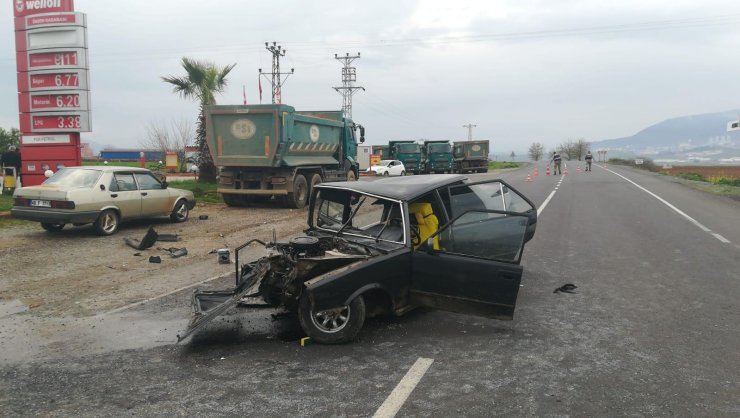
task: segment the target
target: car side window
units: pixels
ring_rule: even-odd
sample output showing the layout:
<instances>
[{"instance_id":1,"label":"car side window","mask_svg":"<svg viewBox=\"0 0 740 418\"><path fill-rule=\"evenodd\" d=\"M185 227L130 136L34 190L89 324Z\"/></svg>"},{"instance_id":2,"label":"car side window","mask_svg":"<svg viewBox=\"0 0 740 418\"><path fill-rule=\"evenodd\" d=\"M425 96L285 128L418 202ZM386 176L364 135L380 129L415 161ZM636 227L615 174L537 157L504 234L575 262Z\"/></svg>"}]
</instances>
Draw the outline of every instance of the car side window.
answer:
<instances>
[{"instance_id":1,"label":"car side window","mask_svg":"<svg viewBox=\"0 0 740 418\"><path fill-rule=\"evenodd\" d=\"M152 175L148 173L135 173L136 179L139 185L139 190L154 190L163 189L162 184Z\"/></svg>"},{"instance_id":2,"label":"car side window","mask_svg":"<svg viewBox=\"0 0 740 418\"><path fill-rule=\"evenodd\" d=\"M132 173L115 173L114 176L114 180L117 186L117 191L133 191L137 190L136 181L135 183L134 177Z\"/></svg>"},{"instance_id":3,"label":"car side window","mask_svg":"<svg viewBox=\"0 0 740 418\"><path fill-rule=\"evenodd\" d=\"M465 213L450 224L439 234L438 247L433 249L443 252L507 262L517 262L520 257L527 226L527 217L523 215L507 215L476 210Z\"/></svg>"}]
</instances>

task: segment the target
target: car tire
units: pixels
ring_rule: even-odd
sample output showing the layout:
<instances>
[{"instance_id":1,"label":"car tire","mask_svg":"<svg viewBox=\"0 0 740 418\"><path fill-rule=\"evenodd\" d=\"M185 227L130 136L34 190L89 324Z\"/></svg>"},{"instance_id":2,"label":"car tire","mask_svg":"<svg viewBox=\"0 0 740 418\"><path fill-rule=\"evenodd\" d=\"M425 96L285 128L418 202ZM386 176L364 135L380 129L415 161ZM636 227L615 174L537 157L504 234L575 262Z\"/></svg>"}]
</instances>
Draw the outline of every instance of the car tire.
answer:
<instances>
[{"instance_id":1,"label":"car tire","mask_svg":"<svg viewBox=\"0 0 740 418\"><path fill-rule=\"evenodd\" d=\"M97 234L103 236L108 236L113 234L118 230L120 220L116 210L109 209L102 212L97 219L94 224L95 229Z\"/></svg>"},{"instance_id":2,"label":"car tire","mask_svg":"<svg viewBox=\"0 0 740 418\"><path fill-rule=\"evenodd\" d=\"M383 176L387 177L389 176L389 172L387 171L386 170L383 174Z\"/></svg>"},{"instance_id":3,"label":"car tire","mask_svg":"<svg viewBox=\"0 0 740 418\"><path fill-rule=\"evenodd\" d=\"M186 199L180 199L176 204L173 210L170 215L171 220L176 223L180 223L185 222L188 218L189 214L189 210Z\"/></svg>"},{"instance_id":4,"label":"car tire","mask_svg":"<svg viewBox=\"0 0 740 418\"><path fill-rule=\"evenodd\" d=\"M364 323L366 315L366 308L363 297L359 296L352 301L349 305L321 312L314 312L312 308L308 295L305 291L299 302L298 315L299 321L304 332L313 340L319 343L326 344L340 344L352 341L358 334Z\"/></svg>"},{"instance_id":5,"label":"car tire","mask_svg":"<svg viewBox=\"0 0 740 418\"><path fill-rule=\"evenodd\" d=\"M400 175L401 176L405 176L406 174L405 170L404 172L403 170Z\"/></svg>"},{"instance_id":6,"label":"car tire","mask_svg":"<svg viewBox=\"0 0 740 418\"><path fill-rule=\"evenodd\" d=\"M293 185L293 191L286 196L288 206L296 209L300 209L304 207L308 199L308 185L306 179L302 174L298 174L295 179Z\"/></svg>"},{"instance_id":7,"label":"car tire","mask_svg":"<svg viewBox=\"0 0 740 418\"><path fill-rule=\"evenodd\" d=\"M41 222L41 224L42 228L49 232L57 232L63 229L65 225L64 223L49 223Z\"/></svg>"}]
</instances>

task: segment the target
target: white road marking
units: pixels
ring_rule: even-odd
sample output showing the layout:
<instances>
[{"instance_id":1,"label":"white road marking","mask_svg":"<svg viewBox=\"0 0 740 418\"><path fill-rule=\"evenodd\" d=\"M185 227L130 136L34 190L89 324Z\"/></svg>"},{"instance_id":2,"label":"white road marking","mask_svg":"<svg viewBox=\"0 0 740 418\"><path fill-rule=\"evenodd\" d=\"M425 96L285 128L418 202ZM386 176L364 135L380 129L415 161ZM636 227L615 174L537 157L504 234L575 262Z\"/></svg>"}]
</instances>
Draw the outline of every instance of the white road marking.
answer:
<instances>
[{"instance_id":1,"label":"white road marking","mask_svg":"<svg viewBox=\"0 0 740 418\"><path fill-rule=\"evenodd\" d=\"M229 275L232 273L228 273L215 276L211 277L202 281L185 286L179 288L141 301L132 303L109 311L103 313L96 316L105 316L111 314L120 312L131 308L137 306L142 305L151 301L168 296L186 289L191 288Z\"/></svg>"},{"instance_id":2,"label":"white road marking","mask_svg":"<svg viewBox=\"0 0 740 418\"><path fill-rule=\"evenodd\" d=\"M556 192L556 190L553 190L549 195L538 209L537 212L538 217L539 217L544 209L552 198Z\"/></svg>"},{"instance_id":3,"label":"white road marking","mask_svg":"<svg viewBox=\"0 0 740 418\"><path fill-rule=\"evenodd\" d=\"M724 243L730 243L730 241L718 234L714 233L708 228L673 205L659 196L624 176L611 170L607 168L602 166L601 168L614 174L622 178L655 198L698 227L704 231L709 233L717 239Z\"/></svg>"},{"instance_id":4,"label":"white road marking","mask_svg":"<svg viewBox=\"0 0 740 418\"><path fill-rule=\"evenodd\" d=\"M379 408L373 416L375 418L391 418L396 415L410 394L415 388L434 360L427 358L418 358L414 364Z\"/></svg>"},{"instance_id":5,"label":"white road marking","mask_svg":"<svg viewBox=\"0 0 740 418\"><path fill-rule=\"evenodd\" d=\"M726 239L726 238L721 235L717 233L712 233L713 236L719 240L724 243L730 243L730 241Z\"/></svg>"}]
</instances>

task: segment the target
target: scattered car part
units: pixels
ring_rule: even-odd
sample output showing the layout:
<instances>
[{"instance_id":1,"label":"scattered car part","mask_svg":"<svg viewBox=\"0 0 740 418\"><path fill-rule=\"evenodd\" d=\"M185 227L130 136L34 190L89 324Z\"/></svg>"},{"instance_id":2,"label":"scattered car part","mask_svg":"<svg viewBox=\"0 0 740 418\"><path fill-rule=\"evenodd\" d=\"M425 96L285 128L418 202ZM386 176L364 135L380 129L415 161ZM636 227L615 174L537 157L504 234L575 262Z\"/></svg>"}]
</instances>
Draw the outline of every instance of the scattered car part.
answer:
<instances>
[{"instance_id":1,"label":"scattered car part","mask_svg":"<svg viewBox=\"0 0 740 418\"><path fill-rule=\"evenodd\" d=\"M573 284L567 283L555 289L553 293L557 293L561 292L566 293L577 293L573 291L573 290L577 288L577 286Z\"/></svg>"},{"instance_id":2,"label":"scattered car part","mask_svg":"<svg viewBox=\"0 0 740 418\"><path fill-rule=\"evenodd\" d=\"M142 250L147 249L153 246L160 236L154 229L151 225L144 237L140 240L133 238L124 238L125 243L131 247L138 250Z\"/></svg>"},{"instance_id":3,"label":"scattered car part","mask_svg":"<svg viewBox=\"0 0 740 418\"><path fill-rule=\"evenodd\" d=\"M152 263L161 263L161 258L158 256L150 256L149 258L149 262Z\"/></svg>"}]
</instances>

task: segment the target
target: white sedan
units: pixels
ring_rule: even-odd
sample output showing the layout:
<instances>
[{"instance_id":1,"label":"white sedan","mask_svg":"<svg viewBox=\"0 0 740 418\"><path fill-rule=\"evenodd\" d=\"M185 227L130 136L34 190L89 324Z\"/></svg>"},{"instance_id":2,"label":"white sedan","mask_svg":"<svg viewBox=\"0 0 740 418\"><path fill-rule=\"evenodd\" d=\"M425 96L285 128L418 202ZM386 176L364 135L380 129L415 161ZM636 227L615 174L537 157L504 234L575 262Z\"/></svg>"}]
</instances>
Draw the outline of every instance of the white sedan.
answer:
<instances>
[{"instance_id":1,"label":"white sedan","mask_svg":"<svg viewBox=\"0 0 740 418\"><path fill-rule=\"evenodd\" d=\"M402 162L397 160L381 160L378 165L374 165L368 168L367 172L373 173L379 176L405 176L406 174L405 168Z\"/></svg>"}]
</instances>

